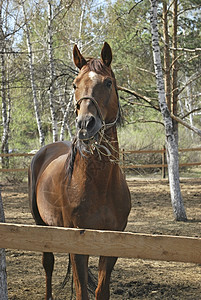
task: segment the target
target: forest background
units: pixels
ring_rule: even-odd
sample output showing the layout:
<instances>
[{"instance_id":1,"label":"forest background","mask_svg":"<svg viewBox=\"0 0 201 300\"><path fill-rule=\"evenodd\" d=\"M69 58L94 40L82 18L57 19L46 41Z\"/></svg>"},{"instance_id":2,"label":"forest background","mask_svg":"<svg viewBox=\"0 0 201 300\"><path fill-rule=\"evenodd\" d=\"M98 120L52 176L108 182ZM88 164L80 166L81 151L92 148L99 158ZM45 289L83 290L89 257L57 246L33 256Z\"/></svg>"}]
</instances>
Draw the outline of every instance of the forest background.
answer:
<instances>
[{"instance_id":1,"label":"forest background","mask_svg":"<svg viewBox=\"0 0 201 300\"><path fill-rule=\"evenodd\" d=\"M74 115L72 82L77 73L72 61L72 51L74 44L77 44L82 53L90 57L98 57L104 41L109 43L113 51L113 60L112 67L117 79L117 83L120 88L119 95L124 117L124 125L119 131L120 147L128 150L143 149L161 149L165 143L165 137L163 121L158 105L158 100L153 60L150 18L150 0L126 1L111 1L85 0L59 1L55 0L21 1L8 0L0 2L0 63L1 67L0 82L1 94L0 99L2 109L0 118L1 152L28 152L39 148L44 144L57 140L72 139L74 132ZM171 89L169 93L177 93L176 103L170 103L173 113L193 127L200 128L201 107L200 103L201 93L200 89L201 83L201 4L199 0L177 0L176 34L174 28L174 1L159 1L158 12L158 24L164 76L169 75ZM178 143L180 148L200 145L200 137L185 127L179 125ZM173 81L175 68L177 72L176 88ZM169 65L167 65L167 52L169 60Z\"/></svg>"}]
</instances>

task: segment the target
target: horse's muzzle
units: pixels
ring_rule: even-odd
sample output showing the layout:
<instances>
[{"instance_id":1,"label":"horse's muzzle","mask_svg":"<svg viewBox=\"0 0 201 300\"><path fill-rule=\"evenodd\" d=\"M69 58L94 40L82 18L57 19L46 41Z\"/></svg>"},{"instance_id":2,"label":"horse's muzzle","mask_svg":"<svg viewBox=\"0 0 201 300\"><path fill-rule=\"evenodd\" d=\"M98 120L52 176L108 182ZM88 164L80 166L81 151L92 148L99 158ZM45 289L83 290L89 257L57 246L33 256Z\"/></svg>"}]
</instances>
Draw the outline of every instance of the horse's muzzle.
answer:
<instances>
[{"instance_id":1,"label":"horse's muzzle","mask_svg":"<svg viewBox=\"0 0 201 300\"><path fill-rule=\"evenodd\" d=\"M102 127L102 123L99 117L96 117L96 118L92 115L88 114L90 115L79 115L76 120L77 131L77 135L78 139L85 141L86 140L92 139L99 131Z\"/></svg>"}]
</instances>

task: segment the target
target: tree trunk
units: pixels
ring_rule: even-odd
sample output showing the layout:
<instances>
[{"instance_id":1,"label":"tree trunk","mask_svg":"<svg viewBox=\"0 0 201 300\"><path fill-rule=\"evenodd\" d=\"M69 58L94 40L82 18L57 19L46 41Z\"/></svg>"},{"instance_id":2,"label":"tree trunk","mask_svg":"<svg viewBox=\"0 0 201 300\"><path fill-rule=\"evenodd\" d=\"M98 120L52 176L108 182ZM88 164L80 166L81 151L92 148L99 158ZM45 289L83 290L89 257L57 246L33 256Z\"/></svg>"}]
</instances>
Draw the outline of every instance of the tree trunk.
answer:
<instances>
[{"instance_id":1,"label":"tree trunk","mask_svg":"<svg viewBox=\"0 0 201 300\"><path fill-rule=\"evenodd\" d=\"M186 221L187 219L184 206L180 188L179 177L179 169L178 148L176 140L175 140L173 124L167 105L165 97L165 92L163 76L161 60L158 34L157 17L157 0L150 0L151 4L151 15L150 20L151 22L152 40L153 53L154 63L158 93L159 104L164 122L165 127L166 141L167 155L168 169L170 189L171 199L173 210L174 216L177 221Z\"/></svg>"},{"instance_id":2,"label":"tree trunk","mask_svg":"<svg viewBox=\"0 0 201 300\"><path fill-rule=\"evenodd\" d=\"M6 65L6 61L5 57L6 53L5 52L6 44L6 40L5 35L3 29L2 5L2 3L1 2L0 7L0 49L1 53L0 57L1 79L1 88L2 108L2 123L3 129L2 136L1 153L8 153L9 149L8 141L9 137L9 133L10 115L10 105L9 101L7 104L7 97L6 92L7 86ZM9 168L9 161L8 157L2 157L2 164L3 168Z\"/></svg>"},{"instance_id":3,"label":"tree trunk","mask_svg":"<svg viewBox=\"0 0 201 300\"><path fill-rule=\"evenodd\" d=\"M6 260L5 249L0 248L0 299L2 300L6 300L8 299L7 286L7 282L6 265ZM3 208L3 204L1 196L1 190L0 192L0 222L5 222L4 212Z\"/></svg>"},{"instance_id":4,"label":"tree trunk","mask_svg":"<svg viewBox=\"0 0 201 300\"><path fill-rule=\"evenodd\" d=\"M3 130L2 139L1 152L4 153L8 153L9 149L8 145L9 129L9 118L7 105L6 88L6 79L5 60L5 51L4 47L1 47L2 52L1 57L1 87L2 107L2 116ZM2 164L4 168L9 168L9 162L7 158L2 157Z\"/></svg>"},{"instance_id":5,"label":"tree trunk","mask_svg":"<svg viewBox=\"0 0 201 300\"><path fill-rule=\"evenodd\" d=\"M54 102L54 87L55 71L53 57L53 50L52 46L53 42L52 37L52 8L51 1L49 0L48 3L48 47L49 61L50 71L50 75L49 94L49 99L51 116L52 122L53 142L56 142L58 139L58 135L57 122L55 109Z\"/></svg>"},{"instance_id":6,"label":"tree trunk","mask_svg":"<svg viewBox=\"0 0 201 300\"><path fill-rule=\"evenodd\" d=\"M30 78L32 90L33 100L36 118L39 135L40 143L41 146L43 146L45 142L43 129L42 128L42 123L39 110L39 105L37 97L35 79L35 73L34 69L33 60L32 46L30 38L30 32L27 19L26 14L24 3L22 0L21 3L23 11L25 23L25 27L27 44L29 61L29 66Z\"/></svg>"},{"instance_id":7,"label":"tree trunk","mask_svg":"<svg viewBox=\"0 0 201 300\"><path fill-rule=\"evenodd\" d=\"M168 20L167 15L168 11L167 10L167 2L165 1L163 1L163 36L165 45L164 46L164 70L165 84L165 88L166 102L169 110L171 113L171 86L170 67L170 62L169 43L168 24Z\"/></svg>"},{"instance_id":8,"label":"tree trunk","mask_svg":"<svg viewBox=\"0 0 201 300\"><path fill-rule=\"evenodd\" d=\"M176 116L177 116L177 112L178 92L178 74L177 47L177 18L178 20L177 12L177 8L178 4L177 0L174 0L173 5L173 38L172 45L173 49L172 56L172 96L171 94L172 101L171 99L172 104L172 108L171 112ZM173 121L173 125L174 133L176 140L177 144L178 142L178 124L174 119Z\"/></svg>"}]
</instances>

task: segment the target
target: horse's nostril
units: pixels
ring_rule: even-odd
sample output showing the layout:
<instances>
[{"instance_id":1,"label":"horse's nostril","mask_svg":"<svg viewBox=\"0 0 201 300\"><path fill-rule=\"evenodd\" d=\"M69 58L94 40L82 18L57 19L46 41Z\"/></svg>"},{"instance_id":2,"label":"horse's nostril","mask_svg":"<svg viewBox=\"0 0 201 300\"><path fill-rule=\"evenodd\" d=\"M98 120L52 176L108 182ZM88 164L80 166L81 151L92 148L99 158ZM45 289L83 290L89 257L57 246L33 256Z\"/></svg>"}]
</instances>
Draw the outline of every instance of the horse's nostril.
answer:
<instances>
[{"instance_id":1,"label":"horse's nostril","mask_svg":"<svg viewBox=\"0 0 201 300\"><path fill-rule=\"evenodd\" d=\"M78 129L90 131L94 128L95 124L95 118L92 116L88 116L83 118L82 117L78 117L76 120L76 124Z\"/></svg>"},{"instance_id":2,"label":"horse's nostril","mask_svg":"<svg viewBox=\"0 0 201 300\"><path fill-rule=\"evenodd\" d=\"M87 130L90 130L88 131L92 130L95 125L95 119L92 115L86 123L86 126Z\"/></svg>"},{"instance_id":3,"label":"horse's nostril","mask_svg":"<svg viewBox=\"0 0 201 300\"><path fill-rule=\"evenodd\" d=\"M77 124L77 128L80 129L82 128L82 120L77 118L76 122Z\"/></svg>"}]
</instances>

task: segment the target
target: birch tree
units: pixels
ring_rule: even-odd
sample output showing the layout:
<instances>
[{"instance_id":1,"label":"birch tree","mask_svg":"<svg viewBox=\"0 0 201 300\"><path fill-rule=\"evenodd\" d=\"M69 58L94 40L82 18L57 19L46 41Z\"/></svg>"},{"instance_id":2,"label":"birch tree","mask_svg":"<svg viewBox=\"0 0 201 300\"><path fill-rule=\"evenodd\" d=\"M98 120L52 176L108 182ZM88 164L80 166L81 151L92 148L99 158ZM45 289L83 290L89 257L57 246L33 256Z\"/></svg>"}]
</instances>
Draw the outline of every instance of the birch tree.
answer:
<instances>
[{"instance_id":1,"label":"birch tree","mask_svg":"<svg viewBox=\"0 0 201 300\"><path fill-rule=\"evenodd\" d=\"M186 221L187 219L182 197L181 192L179 180L179 165L178 150L178 146L176 138L174 134L174 128L171 116L166 102L165 95L165 91L161 60L159 42L158 32L157 17L157 0L150 0L151 4L150 18L151 24L152 42L154 65L156 78L156 82L158 91L158 98L159 104L165 127L165 128L167 155L168 169L171 199L174 216L177 221Z\"/></svg>"},{"instance_id":2,"label":"birch tree","mask_svg":"<svg viewBox=\"0 0 201 300\"><path fill-rule=\"evenodd\" d=\"M49 70L50 78L48 94L49 92L49 98L51 117L52 122L53 142L54 142L58 140L58 136L57 121L55 109L54 100L54 93L55 87L54 89L55 82L54 84L55 78L55 71L53 55L53 41L52 24L53 16L52 11L52 7L51 0L48 0L48 48L49 62L49 66L50 68Z\"/></svg>"},{"instance_id":3,"label":"birch tree","mask_svg":"<svg viewBox=\"0 0 201 300\"><path fill-rule=\"evenodd\" d=\"M8 153L9 148L8 143L9 134L10 116L10 96L8 99L7 95L9 95L7 83L6 60L6 52L5 54L6 46L6 36L4 32L3 26L3 22L2 9L3 2L1 2L0 5L0 58L1 78L1 88L2 108L2 118L3 132L2 137L1 152L4 153ZM2 157L2 163L4 167L8 167L8 159Z\"/></svg>"},{"instance_id":4,"label":"birch tree","mask_svg":"<svg viewBox=\"0 0 201 300\"><path fill-rule=\"evenodd\" d=\"M30 36L30 31L26 13L25 4L25 2L21 0L21 4L23 12L25 24L25 28L27 44L28 53L29 63L30 80L31 84L33 99L34 106L37 124L39 135L40 145L43 146L45 141L44 134L42 126L41 116L40 115L39 104L37 96L36 88L35 75L33 60L33 56L32 47Z\"/></svg>"},{"instance_id":5,"label":"birch tree","mask_svg":"<svg viewBox=\"0 0 201 300\"><path fill-rule=\"evenodd\" d=\"M173 33L172 40L173 38L172 45L173 48L172 53L172 93L171 97L172 101L172 110L171 112L176 116L177 116L177 112L178 94L178 66L177 47L177 33L178 13L178 4L177 0L174 0L173 5ZM173 123L173 127L175 139L178 145L178 124L174 119Z\"/></svg>"},{"instance_id":6,"label":"birch tree","mask_svg":"<svg viewBox=\"0 0 201 300\"><path fill-rule=\"evenodd\" d=\"M6 265L6 260L5 249L1 248L0 249L0 299L2 300L6 300L8 299L7 286L7 282ZM3 204L1 196L1 190L0 192L0 222L5 222L4 210L3 209Z\"/></svg>"}]
</instances>

